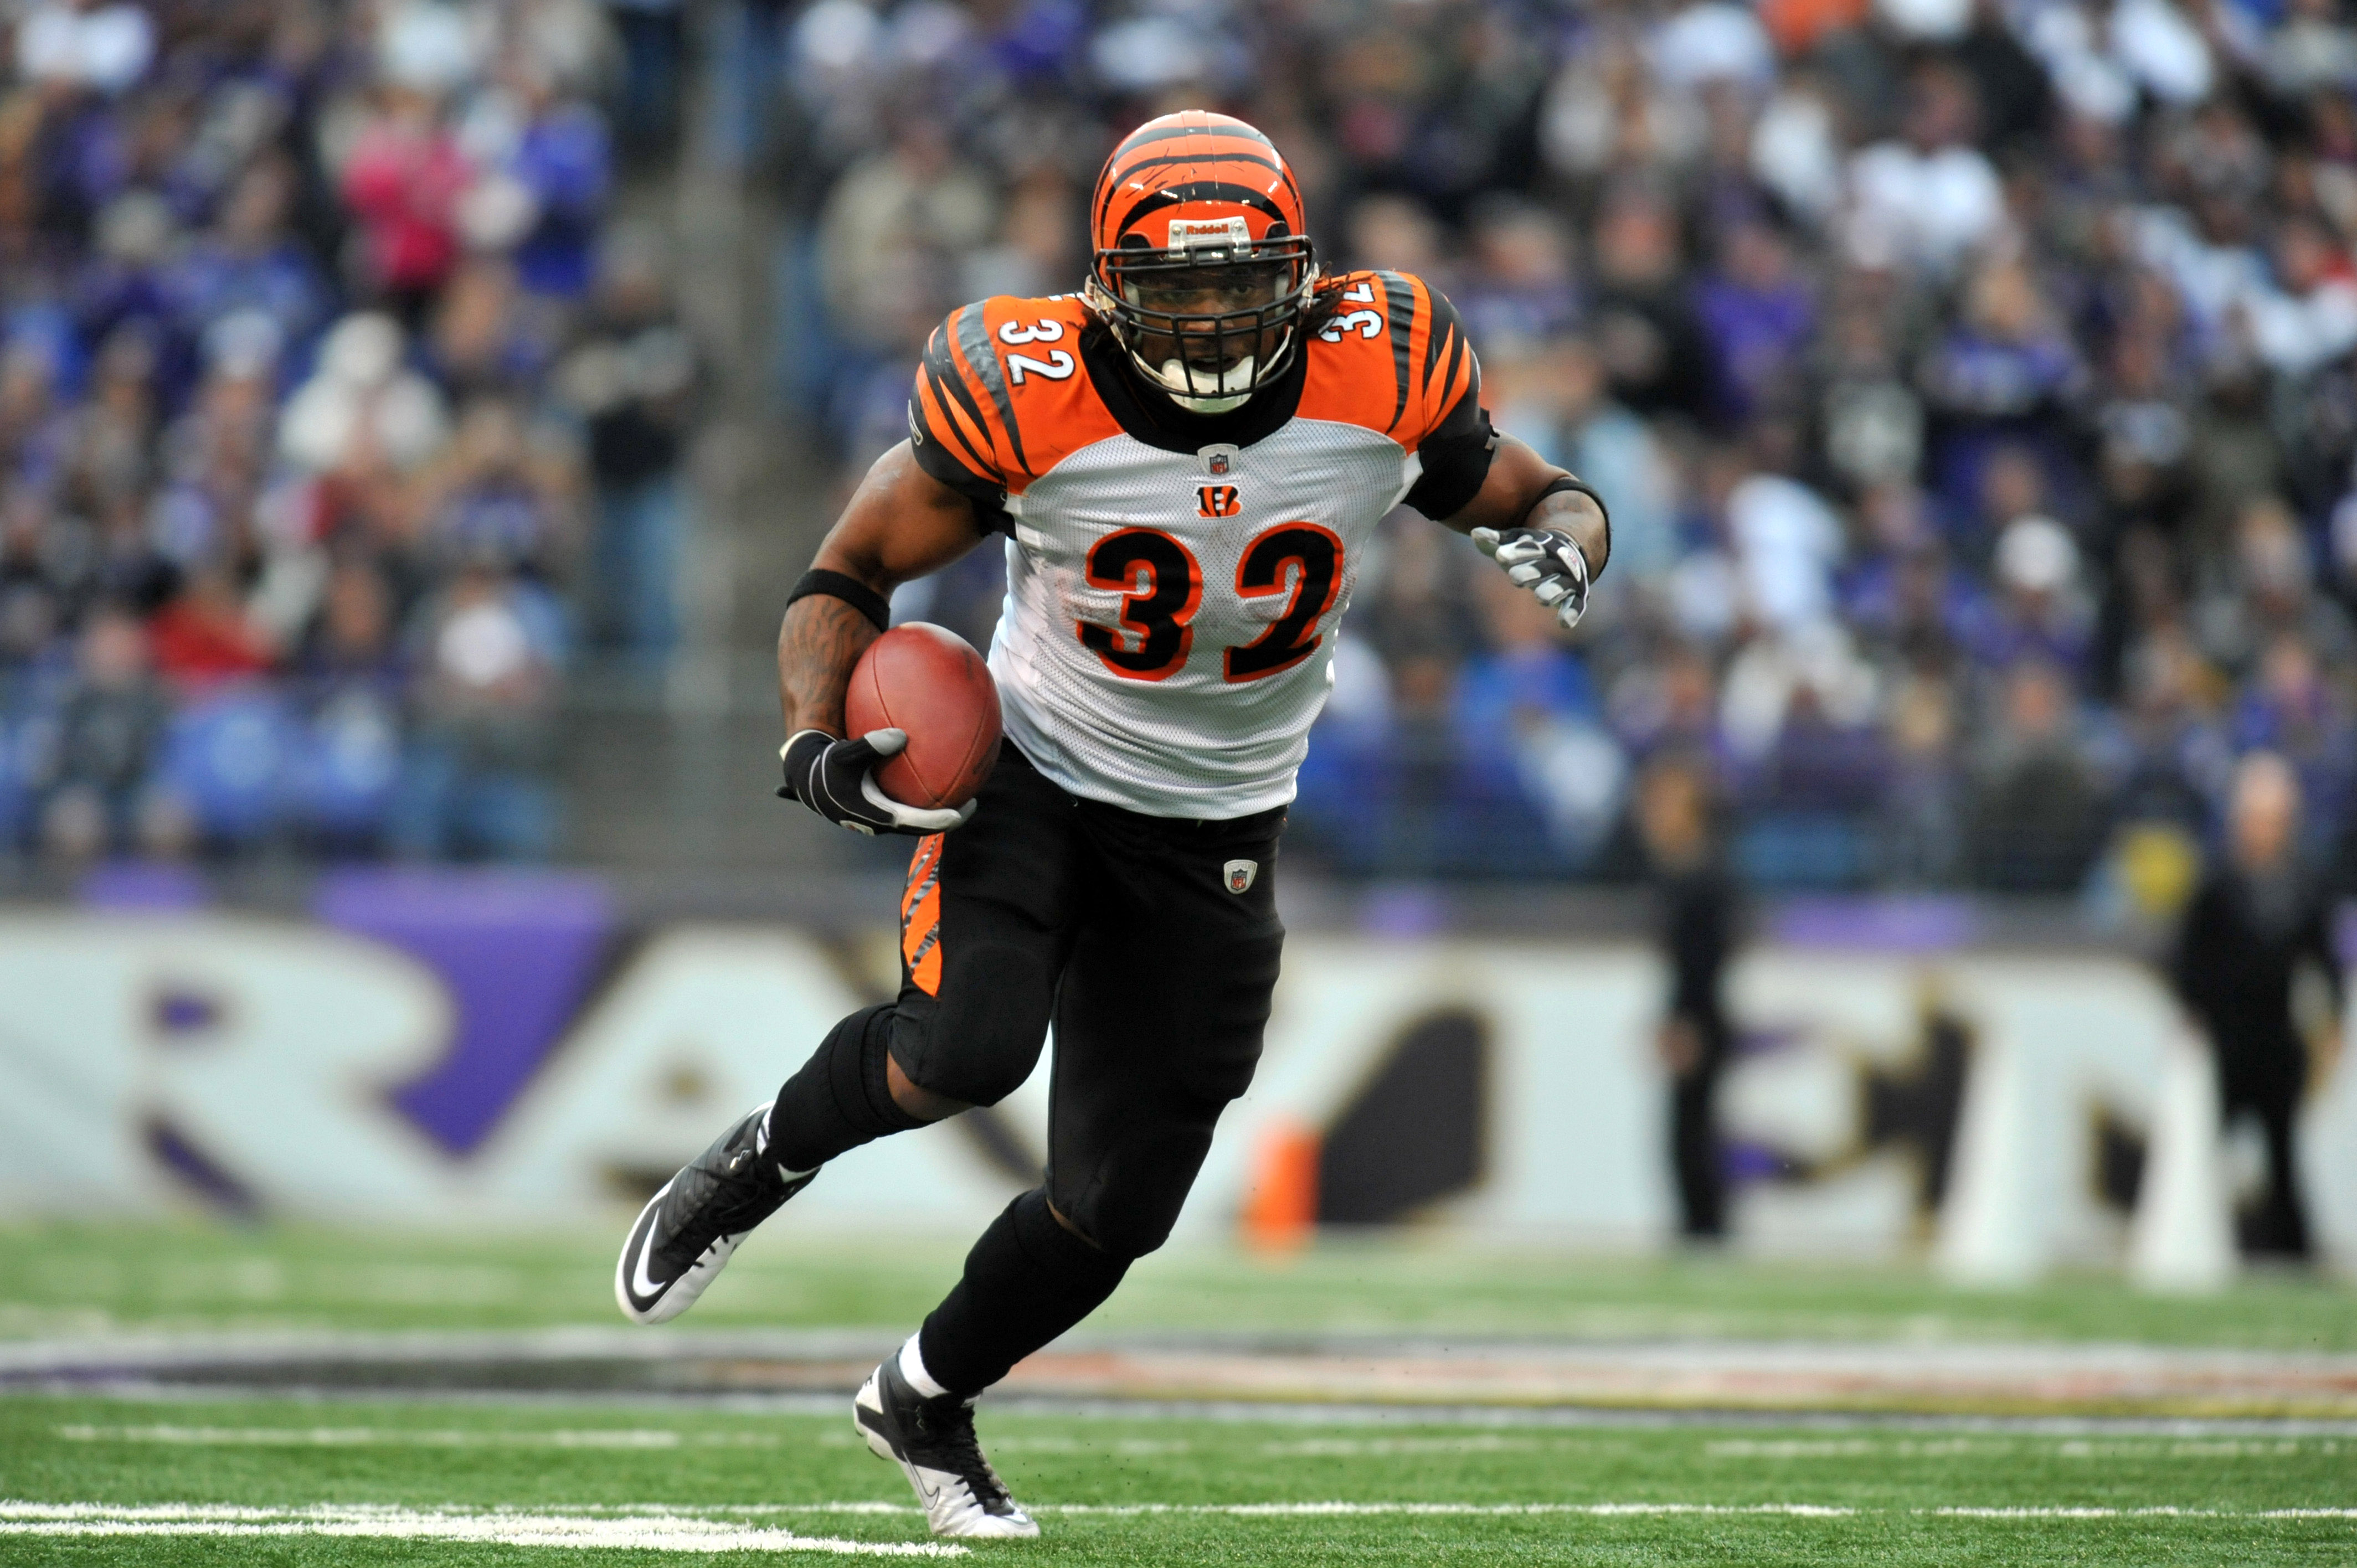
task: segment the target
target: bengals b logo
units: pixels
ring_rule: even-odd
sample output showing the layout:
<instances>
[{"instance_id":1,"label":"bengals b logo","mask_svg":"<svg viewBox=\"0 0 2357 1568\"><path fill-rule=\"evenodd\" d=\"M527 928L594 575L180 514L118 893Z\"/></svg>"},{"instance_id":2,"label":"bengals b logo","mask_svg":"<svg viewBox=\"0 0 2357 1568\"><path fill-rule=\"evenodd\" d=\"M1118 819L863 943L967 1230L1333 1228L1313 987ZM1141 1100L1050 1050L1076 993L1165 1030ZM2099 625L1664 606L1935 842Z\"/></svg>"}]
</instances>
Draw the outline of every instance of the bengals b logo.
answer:
<instances>
[{"instance_id":1,"label":"bengals b logo","mask_svg":"<svg viewBox=\"0 0 2357 1568\"><path fill-rule=\"evenodd\" d=\"M1231 485L1206 485L1198 488L1199 516L1206 518L1227 518L1238 515L1241 510L1238 486Z\"/></svg>"}]
</instances>

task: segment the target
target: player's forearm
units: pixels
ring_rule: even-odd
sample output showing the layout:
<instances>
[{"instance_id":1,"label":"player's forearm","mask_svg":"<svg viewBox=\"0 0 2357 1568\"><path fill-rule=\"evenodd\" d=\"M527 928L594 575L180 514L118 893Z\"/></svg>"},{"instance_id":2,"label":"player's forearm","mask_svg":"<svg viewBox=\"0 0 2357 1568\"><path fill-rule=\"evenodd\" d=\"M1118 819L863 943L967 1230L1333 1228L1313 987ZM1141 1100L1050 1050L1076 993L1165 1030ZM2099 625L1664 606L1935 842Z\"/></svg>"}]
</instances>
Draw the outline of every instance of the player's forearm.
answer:
<instances>
[{"instance_id":1,"label":"player's forearm","mask_svg":"<svg viewBox=\"0 0 2357 1568\"><path fill-rule=\"evenodd\" d=\"M1557 529L1570 536L1587 562L1591 581L1601 575L1609 556L1609 531L1607 517L1591 497L1576 491L1559 491L1548 496L1525 512L1522 525L1533 529Z\"/></svg>"},{"instance_id":2,"label":"player's forearm","mask_svg":"<svg viewBox=\"0 0 2357 1568\"><path fill-rule=\"evenodd\" d=\"M877 458L821 546L813 568L851 579L877 595L879 607L900 585L945 566L971 550L982 537L971 501L922 472L905 440ZM856 605L820 591L791 603L779 634L780 702L788 735L814 727L841 737L844 733L844 697L853 667L881 631Z\"/></svg>"},{"instance_id":3,"label":"player's forearm","mask_svg":"<svg viewBox=\"0 0 2357 1568\"><path fill-rule=\"evenodd\" d=\"M858 608L843 599L814 593L791 604L781 625L778 648L780 701L786 734L814 728L840 737L845 734L844 697L856 660L881 633Z\"/></svg>"},{"instance_id":4,"label":"player's forearm","mask_svg":"<svg viewBox=\"0 0 2357 1568\"><path fill-rule=\"evenodd\" d=\"M1607 514L1592 497L1570 489L1545 493L1555 481L1571 478L1567 471L1543 459L1532 447L1511 436L1501 437L1483 485L1470 502L1444 524L1454 531L1469 533L1478 527L1503 532L1519 528L1560 530L1573 540L1587 563L1590 581L1602 573L1610 551Z\"/></svg>"}]
</instances>

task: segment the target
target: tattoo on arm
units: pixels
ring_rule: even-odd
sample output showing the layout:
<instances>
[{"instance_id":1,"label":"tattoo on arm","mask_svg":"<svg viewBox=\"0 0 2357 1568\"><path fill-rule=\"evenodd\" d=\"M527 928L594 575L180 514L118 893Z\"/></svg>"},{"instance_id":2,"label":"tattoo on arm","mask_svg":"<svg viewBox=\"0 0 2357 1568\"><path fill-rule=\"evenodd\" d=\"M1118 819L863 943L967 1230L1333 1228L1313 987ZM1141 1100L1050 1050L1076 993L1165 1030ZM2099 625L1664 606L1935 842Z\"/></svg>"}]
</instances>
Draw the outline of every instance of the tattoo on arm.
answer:
<instances>
[{"instance_id":1,"label":"tattoo on arm","mask_svg":"<svg viewBox=\"0 0 2357 1568\"><path fill-rule=\"evenodd\" d=\"M866 617L845 600L815 594L796 601L788 610L780 628L778 650L780 697L786 733L816 727L838 737L845 735L845 694L856 660L880 634Z\"/></svg>"}]
</instances>

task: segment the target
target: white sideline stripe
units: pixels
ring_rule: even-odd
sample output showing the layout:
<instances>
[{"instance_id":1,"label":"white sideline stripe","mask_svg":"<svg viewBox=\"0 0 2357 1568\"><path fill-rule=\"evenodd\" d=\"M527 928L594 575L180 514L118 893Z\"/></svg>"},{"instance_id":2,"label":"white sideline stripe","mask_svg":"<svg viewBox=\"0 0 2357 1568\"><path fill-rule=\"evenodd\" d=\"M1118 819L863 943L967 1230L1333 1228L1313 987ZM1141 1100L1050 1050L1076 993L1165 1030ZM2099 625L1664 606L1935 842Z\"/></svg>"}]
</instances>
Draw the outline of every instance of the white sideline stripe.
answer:
<instances>
[{"instance_id":1,"label":"white sideline stripe","mask_svg":"<svg viewBox=\"0 0 2357 1568\"><path fill-rule=\"evenodd\" d=\"M846 1555L943 1557L965 1554L963 1547L931 1542L874 1542L801 1535L780 1529L754 1527L681 1514L607 1516L327 1506L275 1509L223 1505L157 1505L48 1504L0 1501L0 1536L158 1536L262 1537L312 1536L427 1540L580 1549L627 1549L676 1552L796 1552Z\"/></svg>"}]
</instances>

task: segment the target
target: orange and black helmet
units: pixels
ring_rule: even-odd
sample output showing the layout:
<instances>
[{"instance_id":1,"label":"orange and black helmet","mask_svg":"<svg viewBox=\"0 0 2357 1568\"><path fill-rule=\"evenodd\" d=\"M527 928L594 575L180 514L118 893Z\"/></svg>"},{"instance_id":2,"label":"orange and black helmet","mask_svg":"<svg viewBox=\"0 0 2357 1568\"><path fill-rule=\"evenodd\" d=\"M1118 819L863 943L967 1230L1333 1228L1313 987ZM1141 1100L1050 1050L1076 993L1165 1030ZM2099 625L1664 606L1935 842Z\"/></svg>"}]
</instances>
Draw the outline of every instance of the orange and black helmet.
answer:
<instances>
[{"instance_id":1,"label":"orange and black helmet","mask_svg":"<svg viewBox=\"0 0 2357 1568\"><path fill-rule=\"evenodd\" d=\"M1206 414L1232 409L1282 371L1295 349L1297 322L1311 299L1318 274L1298 183L1268 137L1241 119L1189 110L1151 120L1125 139L1106 163L1091 201L1093 259L1087 296L1146 376L1182 406Z\"/></svg>"}]
</instances>

